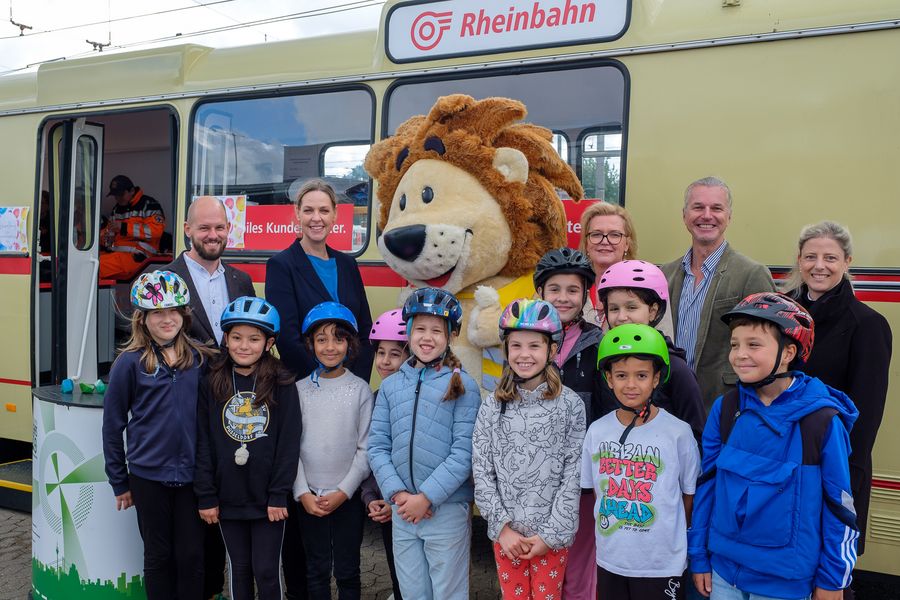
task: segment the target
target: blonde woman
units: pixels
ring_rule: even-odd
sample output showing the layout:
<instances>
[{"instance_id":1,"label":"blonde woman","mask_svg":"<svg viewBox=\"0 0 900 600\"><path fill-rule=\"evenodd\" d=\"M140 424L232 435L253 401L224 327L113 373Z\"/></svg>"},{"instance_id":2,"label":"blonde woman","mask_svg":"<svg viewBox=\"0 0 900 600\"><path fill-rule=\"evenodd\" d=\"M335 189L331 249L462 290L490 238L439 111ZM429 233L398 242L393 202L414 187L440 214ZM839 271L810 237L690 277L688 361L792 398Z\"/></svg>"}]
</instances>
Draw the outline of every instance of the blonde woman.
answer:
<instances>
[{"instance_id":1,"label":"blonde woman","mask_svg":"<svg viewBox=\"0 0 900 600\"><path fill-rule=\"evenodd\" d=\"M793 271L786 286L787 292L808 310L815 322L815 345L803 371L848 394L859 410L859 416L850 433L851 450L850 463L851 486L860 532L857 554L862 555L865 548L865 535L872 476L872 451L885 406L892 347L892 333L886 318L857 299L851 285L849 269L852 259L852 238L847 228L835 222L824 221L802 228L798 243L798 253Z\"/></svg>"}]
</instances>

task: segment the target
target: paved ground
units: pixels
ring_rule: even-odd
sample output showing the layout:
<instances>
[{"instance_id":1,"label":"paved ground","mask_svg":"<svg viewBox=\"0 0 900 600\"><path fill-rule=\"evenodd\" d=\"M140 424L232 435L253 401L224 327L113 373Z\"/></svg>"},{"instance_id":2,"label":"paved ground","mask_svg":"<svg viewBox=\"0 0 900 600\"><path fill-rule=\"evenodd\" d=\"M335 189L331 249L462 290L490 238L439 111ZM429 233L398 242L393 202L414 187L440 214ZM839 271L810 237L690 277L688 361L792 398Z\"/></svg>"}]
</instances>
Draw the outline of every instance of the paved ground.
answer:
<instances>
[{"instance_id":1,"label":"paved ground","mask_svg":"<svg viewBox=\"0 0 900 600\"><path fill-rule=\"evenodd\" d=\"M0 509L0 600L25 600L30 589L31 573L31 514ZM373 525L366 529L361 555L362 563L363 600L384 600L391 594L391 584L380 533ZM475 519L473 538L473 556L470 597L477 600L496 599L499 595L495 569L482 519Z\"/></svg>"},{"instance_id":2,"label":"paved ground","mask_svg":"<svg viewBox=\"0 0 900 600\"><path fill-rule=\"evenodd\" d=\"M31 566L31 515L0 508L0 600L25 600L30 588ZM380 535L375 526L368 526L365 534L362 550L362 562L363 600L384 600L391 594L389 577ZM485 531L484 520L474 518L470 597L474 600L498 599L499 595L495 569ZM857 589L856 600L900 600L900 589L897 585L858 581L853 584Z\"/></svg>"}]
</instances>

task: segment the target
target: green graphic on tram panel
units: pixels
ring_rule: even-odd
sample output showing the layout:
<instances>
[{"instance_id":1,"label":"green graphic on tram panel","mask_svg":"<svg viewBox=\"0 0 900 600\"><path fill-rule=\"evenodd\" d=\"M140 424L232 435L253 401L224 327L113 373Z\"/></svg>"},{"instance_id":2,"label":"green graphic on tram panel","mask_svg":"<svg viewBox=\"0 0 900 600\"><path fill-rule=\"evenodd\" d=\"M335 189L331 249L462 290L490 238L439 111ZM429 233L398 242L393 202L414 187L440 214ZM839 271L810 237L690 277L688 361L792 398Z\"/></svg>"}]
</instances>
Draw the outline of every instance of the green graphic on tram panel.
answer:
<instances>
[{"instance_id":1,"label":"green graphic on tram panel","mask_svg":"<svg viewBox=\"0 0 900 600\"><path fill-rule=\"evenodd\" d=\"M128 581L124 572L115 581L83 580L75 565L71 565L67 571L45 565L33 559L32 580L33 598L58 598L79 597L94 600L145 600L146 596L142 579L137 574Z\"/></svg>"},{"instance_id":2,"label":"green graphic on tram panel","mask_svg":"<svg viewBox=\"0 0 900 600\"><path fill-rule=\"evenodd\" d=\"M94 505L95 484L107 484L102 453L86 459L76 444L67 436L55 430L55 418L53 406L43 404L41 413L45 434L39 456L33 456L43 482L33 481L33 507L38 508L50 527L61 539L63 553L60 558L60 546L58 541L55 564L45 564L33 557L32 562L32 589L34 598L59 599L73 597L90 598L94 600L146 600L141 575L134 575L129 580L126 573L121 573L116 581L91 579L77 531L88 518Z\"/></svg>"}]
</instances>

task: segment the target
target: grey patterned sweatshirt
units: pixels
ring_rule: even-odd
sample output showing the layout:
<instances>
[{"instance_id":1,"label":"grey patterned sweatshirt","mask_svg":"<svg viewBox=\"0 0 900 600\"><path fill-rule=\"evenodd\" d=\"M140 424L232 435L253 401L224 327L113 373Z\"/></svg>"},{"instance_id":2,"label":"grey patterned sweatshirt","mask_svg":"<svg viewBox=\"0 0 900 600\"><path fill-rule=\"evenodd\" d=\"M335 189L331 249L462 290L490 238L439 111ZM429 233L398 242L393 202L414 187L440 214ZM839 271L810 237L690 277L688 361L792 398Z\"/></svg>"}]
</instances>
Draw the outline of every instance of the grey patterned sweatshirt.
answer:
<instances>
[{"instance_id":1,"label":"grey patterned sweatshirt","mask_svg":"<svg viewBox=\"0 0 900 600\"><path fill-rule=\"evenodd\" d=\"M542 384L532 392L518 387L519 399L507 403L505 413L493 393L480 405L473 436L473 471L475 483L475 501L483 517L487 520L489 537L496 542L504 525L527 537L538 534L548 546L556 550L571 545L577 529L580 492L580 460L586 424L584 403L576 393L565 386L556 399L542 399L547 384Z\"/></svg>"}]
</instances>

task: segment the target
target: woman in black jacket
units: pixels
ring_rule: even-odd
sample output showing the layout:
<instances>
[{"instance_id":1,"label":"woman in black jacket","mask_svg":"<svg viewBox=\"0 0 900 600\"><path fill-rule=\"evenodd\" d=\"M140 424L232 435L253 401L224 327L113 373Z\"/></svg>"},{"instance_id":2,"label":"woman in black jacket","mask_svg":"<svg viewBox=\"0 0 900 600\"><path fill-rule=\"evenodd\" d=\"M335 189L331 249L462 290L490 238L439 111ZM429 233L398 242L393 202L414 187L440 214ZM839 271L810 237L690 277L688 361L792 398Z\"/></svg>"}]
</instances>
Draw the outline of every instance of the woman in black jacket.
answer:
<instances>
[{"instance_id":1,"label":"woman in black jacket","mask_svg":"<svg viewBox=\"0 0 900 600\"><path fill-rule=\"evenodd\" d=\"M314 179L305 183L299 191L295 209L302 236L293 242L290 246L267 261L265 296L279 311L282 321L282 332L276 344L282 361L300 379L308 377L317 366L315 358L305 345L301 337L301 324L308 311L321 302L334 301L346 306L354 315L359 326L361 347L359 355L347 366L356 375L366 381L370 379L374 353L367 337L372 325L370 311L361 275L355 259L328 246L326 242L336 219L336 196L331 186L320 180Z\"/></svg>"},{"instance_id":2,"label":"woman in black jacket","mask_svg":"<svg viewBox=\"0 0 900 600\"><path fill-rule=\"evenodd\" d=\"M790 295L807 308L815 322L815 340L810 358L802 370L809 375L817 377L829 385L848 394L859 410L859 416L850 433L851 450L850 463L851 485L860 533L857 554L863 555L872 477L872 451L884 411L888 382L888 373L892 350L892 333L886 318L856 298L849 277L849 269L852 257L852 243L849 231L840 224L825 221L804 228L799 237L797 263L787 286Z\"/></svg>"},{"instance_id":3,"label":"woman in black jacket","mask_svg":"<svg viewBox=\"0 0 900 600\"><path fill-rule=\"evenodd\" d=\"M354 258L329 247L326 242L337 217L335 192L327 183L315 178L305 183L298 192L295 210L301 234L290 246L267 261L265 296L277 309L281 317L281 331L276 345L282 362L299 380L309 376L318 365L301 336L301 325L308 311L323 301L336 301L350 309L358 323L360 335L360 353L346 366L356 375L368 382L375 354L367 337L372 326L371 315L361 274ZM296 502L292 499L288 502L289 516L283 547L283 559L287 598L306 598L305 556L299 536Z\"/></svg>"}]
</instances>

